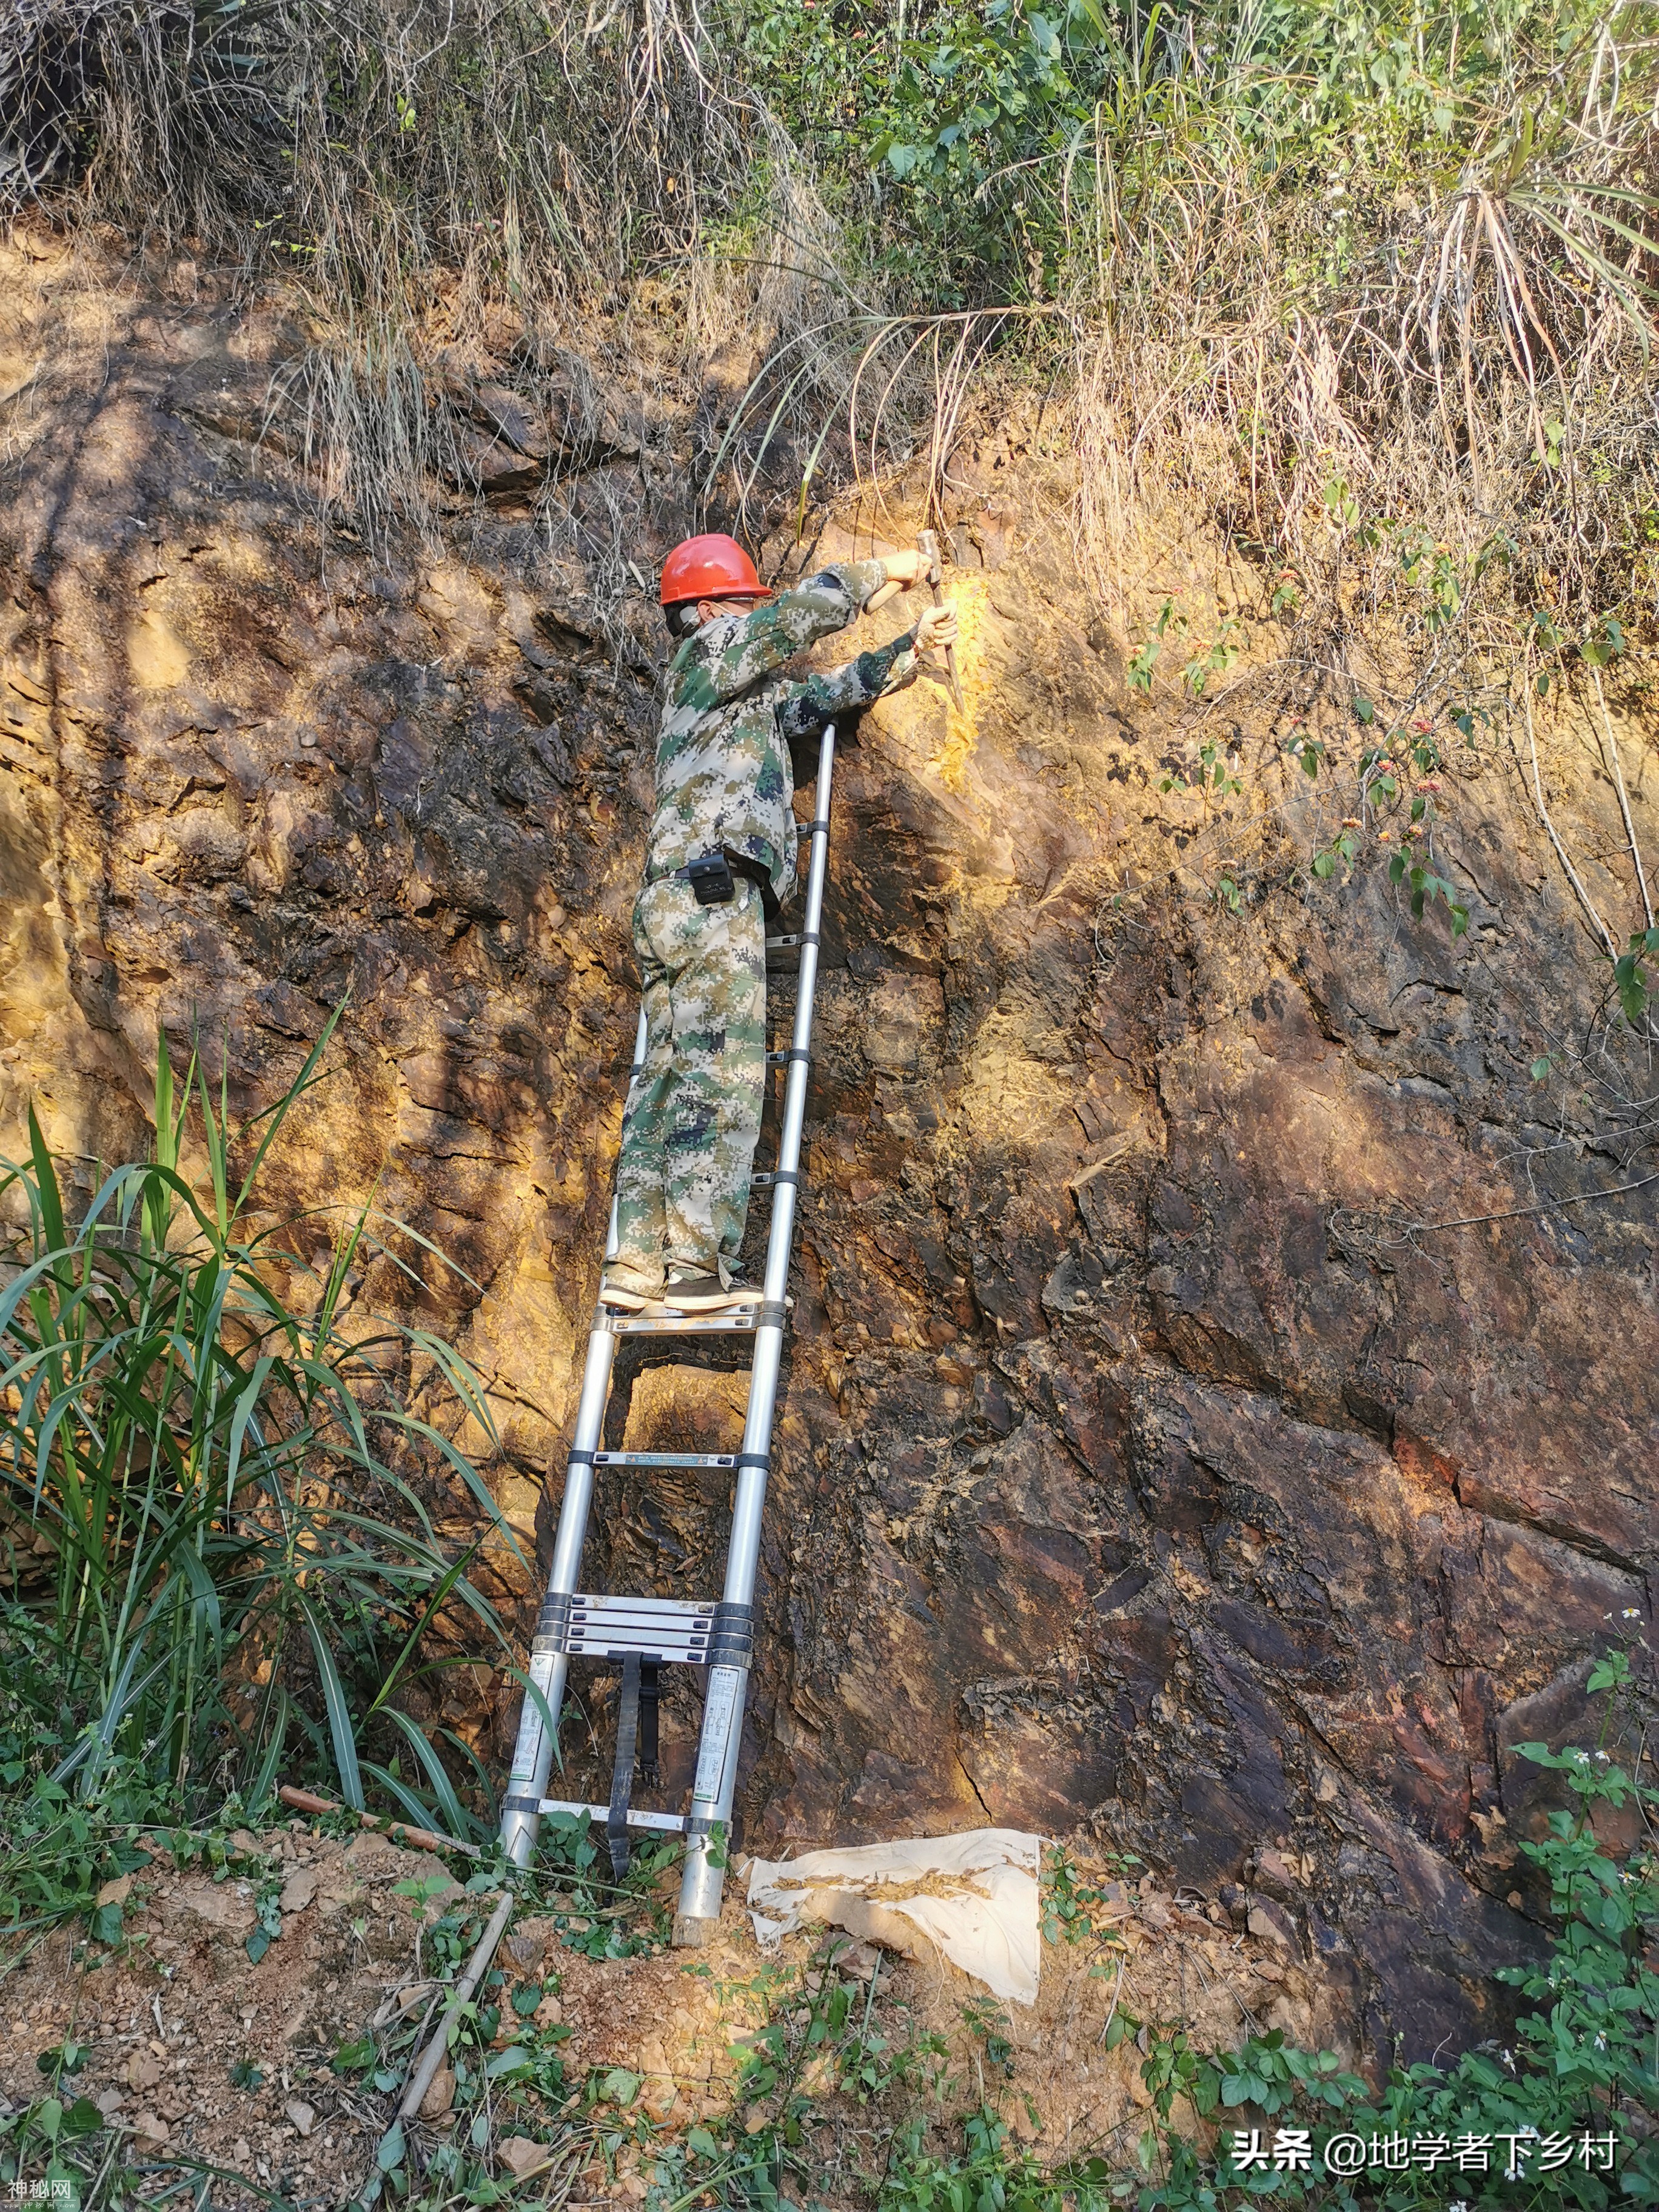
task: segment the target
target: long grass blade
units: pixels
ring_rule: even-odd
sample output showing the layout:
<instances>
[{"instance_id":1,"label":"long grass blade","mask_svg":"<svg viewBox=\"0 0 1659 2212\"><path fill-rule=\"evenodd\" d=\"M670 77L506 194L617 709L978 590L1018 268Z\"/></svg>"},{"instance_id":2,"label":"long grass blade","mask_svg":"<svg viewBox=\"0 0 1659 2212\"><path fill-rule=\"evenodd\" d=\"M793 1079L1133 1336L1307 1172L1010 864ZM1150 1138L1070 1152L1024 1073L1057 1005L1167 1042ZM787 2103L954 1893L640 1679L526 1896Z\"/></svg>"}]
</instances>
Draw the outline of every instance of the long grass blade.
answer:
<instances>
[{"instance_id":1,"label":"long grass blade","mask_svg":"<svg viewBox=\"0 0 1659 2212\"><path fill-rule=\"evenodd\" d=\"M301 1592L297 1601L307 1626L323 1694L335 1765L343 1797L353 1810L365 1810L365 1805L354 1729L349 1703L322 1624L308 1597Z\"/></svg>"},{"instance_id":2,"label":"long grass blade","mask_svg":"<svg viewBox=\"0 0 1659 2212\"><path fill-rule=\"evenodd\" d=\"M398 1728L410 1745L427 1776L443 1814L443 1825L456 1839L467 1840L476 1833L475 1825L463 1809L450 1778L431 1742L410 1716L394 1707L383 1708L390 1722Z\"/></svg>"}]
</instances>

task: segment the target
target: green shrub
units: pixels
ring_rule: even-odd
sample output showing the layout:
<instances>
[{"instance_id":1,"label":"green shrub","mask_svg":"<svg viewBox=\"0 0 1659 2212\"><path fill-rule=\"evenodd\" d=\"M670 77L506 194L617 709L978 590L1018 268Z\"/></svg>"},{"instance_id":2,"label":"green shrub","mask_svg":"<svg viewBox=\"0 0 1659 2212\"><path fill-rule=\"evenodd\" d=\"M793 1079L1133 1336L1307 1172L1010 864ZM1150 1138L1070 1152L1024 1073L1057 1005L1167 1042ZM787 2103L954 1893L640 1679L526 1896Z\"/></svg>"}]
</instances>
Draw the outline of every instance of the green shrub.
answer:
<instances>
[{"instance_id":1,"label":"green shrub","mask_svg":"<svg viewBox=\"0 0 1659 2212\"><path fill-rule=\"evenodd\" d=\"M1200 9L1100 0L965 0L856 12L815 0L769 0L738 15L750 75L831 178L877 171L890 232L933 306L960 301L1041 295L1094 261L1103 234L1179 282L1203 243L1203 204L1264 188L1277 208L1298 213L1304 300L1343 283L1382 246L1368 198L1443 189L1473 163L1498 202L1518 201L1578 258L1591 257L1614 297L1642 291L1619 266L1648 243L1629 220L1638 180L1595 173L1595 156L1627 138L1653 88L1652 9L1626 9L1615 27L1595 0L1543 0L1475 11L1396 0L1231 0ZM1210 273L1214 294L1224 297L1235 270L1223 264ZM1585 94L1601 98L1595 129L1585 129ZM1616 93L1608 82L1615 55L1624 76ZM1591 195L1567 215L1572 191Z\"/></svg>"}]
</instances>

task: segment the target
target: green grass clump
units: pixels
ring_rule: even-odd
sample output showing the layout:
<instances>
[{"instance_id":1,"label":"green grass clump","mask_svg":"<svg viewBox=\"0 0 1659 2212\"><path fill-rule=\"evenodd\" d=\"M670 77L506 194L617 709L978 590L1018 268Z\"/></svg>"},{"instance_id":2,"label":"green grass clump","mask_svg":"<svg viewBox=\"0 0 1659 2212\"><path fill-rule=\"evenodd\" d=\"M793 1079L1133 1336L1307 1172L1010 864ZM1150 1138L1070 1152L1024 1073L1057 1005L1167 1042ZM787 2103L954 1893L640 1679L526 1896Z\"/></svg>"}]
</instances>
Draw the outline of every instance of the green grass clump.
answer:
<instances>
[{"instance_id":1,"label":"green grass clump","mask_svg":"<svg viewBox=\"0 0 1659 2212\"><path fill-rule=\"evenodd\" d=\"M404 1704L502 1640L495 1614L467 1572L486 1537L512 1542L477 1473L409 1394L445 1395L492 1434L481 1385L443 1340L407 1322L380 1324L353 1303L362 1271L381 1243L371 1212L331 1228L329 1263L310 1269L301 1238L254 1212L270 1149L328 1046L331 1022L290 1091L249 1128L237 1131L195 1061L178 1091L165 1048L157 1064L154 1158L114 1169L73 1217L58 1165L31 1116L32 1155L0 1182L17 1221L0 1256L0 1781L100 1802L120 1775L216 1806L232 1789L255 1804L291 1761L362 1808L371 1784L410 1818L463 1837L477 1827L450 1776L477 1766L453 1729L423 1730ZM464 1512L472 1530L462 1541L440 1535L433 1513ZM205 1164L202 1189L183 1170L192 1138Z\"/></svg>"}]
</instances>

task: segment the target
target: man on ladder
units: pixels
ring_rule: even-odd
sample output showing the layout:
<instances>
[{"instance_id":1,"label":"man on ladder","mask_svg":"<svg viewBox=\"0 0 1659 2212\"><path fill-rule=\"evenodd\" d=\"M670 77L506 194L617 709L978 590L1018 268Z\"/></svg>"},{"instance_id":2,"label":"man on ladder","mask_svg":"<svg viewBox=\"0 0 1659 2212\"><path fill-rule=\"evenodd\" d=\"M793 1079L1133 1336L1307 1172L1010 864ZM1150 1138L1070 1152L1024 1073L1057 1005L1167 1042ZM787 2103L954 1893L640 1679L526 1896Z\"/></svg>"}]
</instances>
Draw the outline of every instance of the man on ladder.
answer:
<instances>
[{"instance_id":1,"label":"man on ladder","mask_svg":"<svg viewBox=\"0 0 1659 2212\"><path fill-rule=\"evenodd\" d=\"M790 744L914 680L919 661L954 644L957 617L949 605L929 607L912 630L830 673L790 678L783 670L807 646L848 626L863 609L927 573L917 550L831 567L779 594L763 586L750 558L731 537L714 533L684 541L664 563L659 595L677 650L656 753L656 798L632 934L642 973L647 1042L625 1108L617 1183L617 1246L603 1275L602 1303L623 1310L711 1313L760 1303L762 1293L736 1274L763 1099L766 1059L764 925L794 884L797 842Z\"/></svg>"},{"instance_id":2,"label":"man on ladder","mask_svg":"<svg viewBox=\"0 0 1659 2212\"><path fill-rule=\"evenodd\" d=\"M680 644L657 753L657 800L634 927L645 989L601 1300L588 1343L547 1585L537 1620L501 1820L501 1850L514 1867L528 1866L544 1813L603 1820L617 1879L627 1869L631 1828L683 1836L686 1844L674 1942L705 1944L718 1924L753 1640L754 1603L783 1337L827 861L836 720L913 679L919 658L942 653L954 686L955 611L938 603L938 556L924 532L919 550L829 568L781 596L765 591L743 550L722 535L687 540L664 566L661 599ZM720 1598L682 1599L580 1589L583 1547L597 1478L613 1467L722 1468L736 1477ZM753 1346L742 1445L735 1454L632 1452L602 1448L616 1347L622 1337L745 1333ZM752 1291L735 1279L765 1081L764 919L793 884L797 843L789 741L817 734L820 749L804 921L793 1024L780 1133L764 1285ZM618 1663L623 1672L611 1797L605 1807L546 1797L571 1662ZM684 1815L631 1806L635 1770L655 1766L657 1670L669 1663L707 1670L696 1770ZM925 573L937 596L914 630L831 674L790 680L781 672L801 649ZM463 2008L472 2002L514 1906L504 1893L405 2087L398 2114L407 2121L419 2111Z\"/></svg>"}]
</instances>

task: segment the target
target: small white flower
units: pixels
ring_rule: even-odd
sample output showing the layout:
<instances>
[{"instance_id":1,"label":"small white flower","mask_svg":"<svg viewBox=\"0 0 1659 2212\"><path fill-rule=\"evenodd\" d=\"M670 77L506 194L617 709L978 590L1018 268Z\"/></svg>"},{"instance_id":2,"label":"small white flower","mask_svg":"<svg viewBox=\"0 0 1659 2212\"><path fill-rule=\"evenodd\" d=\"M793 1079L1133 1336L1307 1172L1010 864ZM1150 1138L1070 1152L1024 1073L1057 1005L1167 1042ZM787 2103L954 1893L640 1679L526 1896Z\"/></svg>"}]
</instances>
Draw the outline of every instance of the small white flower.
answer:
<instances>
[{"instance_id":1,"label":"small white flower","mask_svg":"<svg viewBox=\"0 0 1659 2212\"><path fill-rule=\"evenodd\" d=\"M1596 1761L1604 1764L1608 1763L1608 1755L1603 1750L1597 1750L1594 1755Z\"/></svg>"},{"instance_id":2,"label":"small white flower","mask_svg":"<svg viewBox=\"0 0 1659 2212\"><path fill-rule=\"evenodd\" d=\"M1636 1620L1641 1617L1639 1609L1632 1607L1627 1607L1622 1610L1620 1617L1626 1620Z\"/></svg>"},{"instance_id":3,"label":"small white flower","mask_svg":"<svg viewBox=\"0 0 1659 2212\"><path fill-rule=\"evenodd\" d=\"M1513 2052L1506 2048L1500 2052L1502 2062L1506 2068L1513 2069L1514 2061Z\"/></svg>"},{"instance_id":4,"label":"small white flower","mask_svg":"<svg viewBox=\"0 0 1659 2212\"><path fill-rule=\"evenodd\" d=\"M1505 2172L1504 2179L1511 2183L1522 2178L1522 2168L1517 2165L1511 2165Z\"/></svg>"},{"instance_id":5,"label":"small white flower","mask_svg":"<svg viewBox=\"0 0 1659 2212\"><path fill-rule=\"evenodd\" d=\"M1595 2039L1595 2048L1598 2051L1605 2051L1607 2047L1605 2034L1598 2034Z\"/></svg>"},{"instance_id":6,"label":"small white flower","mask_svg":"<svg viewBox=\"0 0 1659 2212\"><path fill-rule=\"evenodd\" d=\"M1470 2212L1467 2201L1462 2200L1455 2200L1447 2207L1447 2212Z\"/></svg>"}]
</instances>

